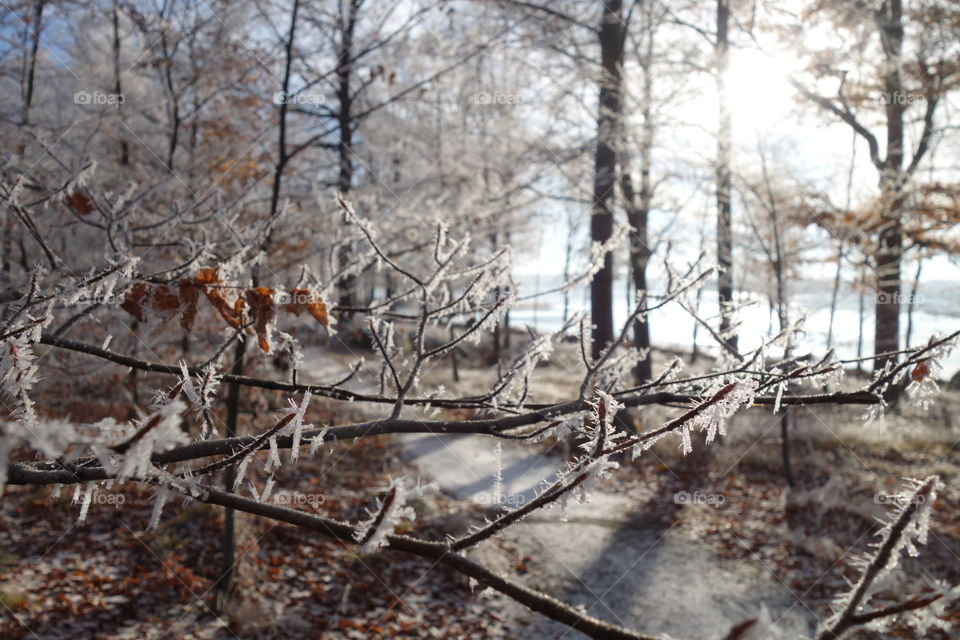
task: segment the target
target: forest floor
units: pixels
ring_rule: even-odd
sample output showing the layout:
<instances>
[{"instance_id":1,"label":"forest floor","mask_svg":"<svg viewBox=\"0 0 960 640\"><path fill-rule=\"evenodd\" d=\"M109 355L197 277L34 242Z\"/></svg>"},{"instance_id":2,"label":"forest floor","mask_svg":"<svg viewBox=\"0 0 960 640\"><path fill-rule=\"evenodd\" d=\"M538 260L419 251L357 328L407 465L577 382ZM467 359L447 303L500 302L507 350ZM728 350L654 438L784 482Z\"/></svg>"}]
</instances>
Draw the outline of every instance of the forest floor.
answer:
<instances>
[{"instance_id":1,"label":"forest floor","mask_svg":"<svg viewBox=\"0 0 960 640\"><path fill-rule=\"evenodd\" d=\"M598 486L588 504L571 504L565 523L557 509L539 513L471 552L471 556L529 585L584 606L593 615L651 632L668 632L678 638L722 640L732 623L768 615L786 639L809 629L828 612L829 601L853 574L851 555L866 550L887 507L877 496L898 491L902 478L939 474L947 488L934 507L930 539L919 558L906 561L906 577L887 594L892 598L922 590L924 574L960 583L960 513L957 488L960 396L950 393L928 414L906 409L890 415L883 430L862 425L862 408L798 408L792 428L792 453L796 488L788 490L782 474L779 422L767 411L751 410L734 417L728 436L701 455L683 459L677 442L667 438L636 461L624 460L612 479ZM497 595L472 589L465 579L426 561L390 552L358 556L349 545L334 543L294 527L238 516L238 587L230 607L214 616L223 511L190 501L168 503L159 527L146 532L152 506L152 490L126 485L98 490L85 523L78 524L72 488L9 487L0 502L0 638L22 638L574 638L583 636L531 613ZM399 475L436 481L442 490L418 501L415 534L435 540L482 522L493 497L494 443L479 437L440 438L428 436L370 438L337 444L297 465L282 466L276 491L297 508L355 521L374 503L376 487ZM519 504L570 455L564 443L554 439L535 443L502 442L506 501ZM117 399L100 383L83 404L65 406L47 418L81 421L112 412ZM570 392L572 364L562 352L547 368L536 401L557 399ZM313 402L311 422L341 424L363 418L365 408ZM266 392L245 420L260 425L284 399ZM635 415L639 425L655 425L677 409L655 408ZM461 364L461 386L476 385L490 370ZM437 367L426 375L442 379L450 373ZM912 638L907 630L883 636ZM266 475L252 472L261 489Z\"/></svg>"}]
</instances>

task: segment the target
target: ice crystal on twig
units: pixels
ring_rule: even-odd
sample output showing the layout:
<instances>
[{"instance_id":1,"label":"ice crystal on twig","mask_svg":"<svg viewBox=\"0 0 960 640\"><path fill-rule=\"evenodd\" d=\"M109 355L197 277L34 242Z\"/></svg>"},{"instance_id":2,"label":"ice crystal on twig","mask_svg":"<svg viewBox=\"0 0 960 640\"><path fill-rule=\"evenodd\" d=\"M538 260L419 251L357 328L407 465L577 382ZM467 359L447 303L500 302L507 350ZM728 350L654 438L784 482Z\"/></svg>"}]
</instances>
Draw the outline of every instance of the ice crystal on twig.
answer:
<instances>
[{"instance_id":1,"label":"ice crystal on twig","mask_svg":"<svg viewBox=\"0 0 960 640\"><path fill-rule=\"evenodd\" d=\"M150 519L146 530L153 530L158 526L162 513L163 508L168 500L170 490L167 485L161 485L158 490L155 497Z\"/></svg>"},{"instance_id":2,"label":"ice crystal on twig","mask_svg":"<svg viewBox=\"0 0 960 640\"><path fill-rule=\"evenodd\" d=\"M370 512L370 518L361 523L357 529L354 538L359 544L358 553L362 554L374 552L385 544L387 536L393 533L396 526L403 520L414 520L416 516L415 510L408 503L412 500L418 499L427 493L436 490L436 485L430 485L410 487L408 482L404 477L391 481L384 496L378 500L378 505L375 512Z\"/></svg>"},{"instance_id":3,"label":"ice crystal on twig","mask_svg":"<svg viewBox=\"0 0 960 640\"><path fill-rule=\"evenodd\" d=\"M91 482L86 484L80 503L80 511L78 517L78 524L82 524L85 520L87 516L92 499L93 493L96 487L96 483ZM74 499L75 503L77 497L75 493Z\"/></svg>"},{"instance_id":4,"label":"ice crystal on twig","mask_svg":"<svg viewBox=\"0 0 960 640\"><path fill-rule=\"evenodd\" d=\"M294 418L285 430L292 435L292 441L289 461L294 464L298 459L301 440L303 430L312 425L305 425L304 422L306 412L310 399L310 393L305 392L299 406L290 398L291 411L294 415Z\"/></svg>"},{"instance_id":5,"label":"ice crystal on twig","mask_svg":"<svg viewBox=\"0 0 960 640\"><path fill-rule=\"evenodd\" d=\"M751 379L718 382L709 388L705 394L707 400L698 405L699 409L689 422L684 423L681 428L681 443L683 455L692 452L691 430L697 429L706 433L705 443L711 443L717 435L726 436L726 422L733 414L743 406L751 406L758 386L758 381Z\"/></svg>"}]
</instances>

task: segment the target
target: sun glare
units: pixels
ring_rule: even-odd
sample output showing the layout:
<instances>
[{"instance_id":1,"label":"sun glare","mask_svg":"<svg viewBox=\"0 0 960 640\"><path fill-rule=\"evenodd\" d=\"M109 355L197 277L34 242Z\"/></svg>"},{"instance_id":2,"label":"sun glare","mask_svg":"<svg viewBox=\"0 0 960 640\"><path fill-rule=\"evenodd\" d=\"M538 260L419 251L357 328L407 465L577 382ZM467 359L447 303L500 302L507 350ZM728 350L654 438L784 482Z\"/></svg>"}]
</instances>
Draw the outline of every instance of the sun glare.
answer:
<instances>
[{"instance_id":1,"label":"sun glare","mask_svg":"<svg viewBox=\"0 0 960 640\"><path fill-rule=\"evenodd\" d=\"M740 49L731 51L728 79L729 96L735 139L743 143L761 134L769 133L783 122L793 105L794 91L787 78L797 67L797 60L786 52L773 55L753 49Z\"/></svg>"}]
</instances>

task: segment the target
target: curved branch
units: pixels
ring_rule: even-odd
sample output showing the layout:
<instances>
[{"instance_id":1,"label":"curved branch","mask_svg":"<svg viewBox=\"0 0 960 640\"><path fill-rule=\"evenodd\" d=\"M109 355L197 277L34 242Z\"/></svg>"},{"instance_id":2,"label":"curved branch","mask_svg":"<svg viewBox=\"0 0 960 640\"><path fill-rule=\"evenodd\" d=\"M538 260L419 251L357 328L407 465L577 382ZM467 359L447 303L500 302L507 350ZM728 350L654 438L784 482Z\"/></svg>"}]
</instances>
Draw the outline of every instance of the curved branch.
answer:
<instances>
[{"instance_id":1,"label":"curved branch","mask_svg":"<svg viewBox=\"0 0 960 640\"><path fill-rule=\"evenodd\" d=\"M847 108L842 108L829 98L815 93L791 76L788 80L791 85L805 97L838 117L850 127L867 142L871 160L876 168L882 170L885 163L879 157L879 144L875 135L859 122L854 113Z\"/></svg>"}]
</instances>

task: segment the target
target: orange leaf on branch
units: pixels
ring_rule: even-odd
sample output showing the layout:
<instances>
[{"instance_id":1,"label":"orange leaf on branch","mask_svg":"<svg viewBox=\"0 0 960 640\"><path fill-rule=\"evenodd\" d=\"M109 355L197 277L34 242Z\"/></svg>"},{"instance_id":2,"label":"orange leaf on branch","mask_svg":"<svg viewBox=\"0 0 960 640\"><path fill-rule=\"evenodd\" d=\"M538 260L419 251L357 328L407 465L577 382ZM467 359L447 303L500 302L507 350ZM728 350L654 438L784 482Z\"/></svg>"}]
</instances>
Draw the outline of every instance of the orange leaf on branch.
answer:
<instances>
[{"instance_id":1,"label":"orange leaf on branch","mask_svg":"<svg viewBox=\"0 0 960 640\"><path fill-rule=\"evenodd\" d=\"M313 296L307 289L293 289L290 291L291 301L283 306L284 310L298 316L304 311L307 311L311 316L325 327L328 327L329 318L325 304L321 298Z\"/></svg>"},{"instance_id":2,"label":"orange leaf on branch","mask_svg":"<svg viewBox=\"0 0 960 640\"><path fill-rule=\"evenodd\" d=\"M180 297L168 285L160 285L153 288L152 293L152 306L154 310L165 316L169 316L173 312L179 311L180 305Z\"/></svg>"},{"instance_id":3,"label":"orange leaf on branch","mask_svg":"<svg viewBox=\"0 0 960 640\"><path fill-rule=\"evenodd\" d=\"M270 350L269 337L269 325L274 317L273 291L265 287L258 287L254 289L250 289L245 292L246 300L255 324L255 329L260 349L267 354Z\"/></svg>"},{"instance_id":4,"label":"orange leaf on branch","mask_svg":"<svg viewBox=\"0 0 960 640\"><path fill-rule=\"evenodd\" d=\"M922 382L926 378L929 373L929 368L925 360L921 360L921 361L917 363L911 373L911 379L916 382Z\"/></svg>"},{"instance_id":5,"label":"orange leaf on branch","mask_svg":"<svg viewBox=\"0 0 960 640\"><path fill-rule=\"evenodd\" d=\"M144 314L144 304L149 301L149 290L144 282L136 282L125 294L124 299L120 307L135 318L138 322L146 322L146 317Z\"/></svg>"},{"instance_id":6,"label":"orange leaf on branch","mask_svg":"<svg viewBox=\"0 0 960 640\"><path fill-rule=\"evenodd\" d=\"M219 279L218 270L215 268L207 268L205 269L201 269L194 278L194 282L198 285L202 286L205 285L211 285L220 284L221 280Z\"/></svg>"},{"instance_id":7,"label":"orange leaf on branch","mask_svg":"<svg viewBox=\"0 0 960 640\"><path fill-rule=\"evenodd\" d=\"M183 305L183 309L180 319L180 324L183 329L189 333L192 329L197 313L197 304L199 297L200 289L193 281L186 280L178 283L179 293L179 297Z\"/></svg>"},{"instance_id":8,"label":"orange leaf on branch","mask_svg":"<svg viewBox=\"0 0 960 640\"><path fill-rule=\"evenodd\" d=\"M95 208L89 197L80 192L75 192L65 198L65 202L78 216L84 216L93 212Z\"/></svg>"},{"instance_id":9,"label":"orange leaf on branch","mask_svg":"<svg viewBox=\"0 0 960 640\"><path fill-rule=\"evenodd\" d=\"M155 286L142 282L135 282L127 291L121 304L121 308L127 312L140 322L147 322L152 316L152 312L160 314L164 320L169 319L179 311L181 304L181 299L177 292L167 285L159 285Z\"/></svg>"},{"instance_id":10,"label":"orange leaf on branch","mask_svg":"<svg viewBox=\"0 0 960 640\"><path fill-rule=\"evenodd\" d=\"M243 299L239 296L232 307L220 293L216 287L222 284L216 268L200 269L194 280L195 284L202 289L208 300L228 324L235 329L240 329L242 325Z\"/></svg>"}]
</instances>

